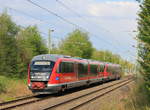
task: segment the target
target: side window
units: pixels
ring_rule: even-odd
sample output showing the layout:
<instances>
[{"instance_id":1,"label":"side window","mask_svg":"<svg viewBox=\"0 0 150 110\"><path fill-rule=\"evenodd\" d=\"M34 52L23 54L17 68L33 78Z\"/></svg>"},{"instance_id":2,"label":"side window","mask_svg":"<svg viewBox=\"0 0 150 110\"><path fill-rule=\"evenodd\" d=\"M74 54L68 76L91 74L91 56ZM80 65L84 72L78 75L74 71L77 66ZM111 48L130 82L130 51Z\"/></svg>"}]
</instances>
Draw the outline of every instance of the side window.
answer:
<instances>
[{"instance_id":1,"label":"side window","mask_svg":"<svg viewBox=\"0 0 150 110\"><path fill-rule=\"evenodd\" d=\"M122 71L121 67L118 68L118 73L120 74Z\"/></svg>"},{"instance_id":2,"label":"side window","mask_svg":"<svg viewBox=\"0 0 150 110\"><path fill-rule=\"evenodd\" d=\"M90 76L97 76L98 72L98 65L92 64L90 66Z\"/></svg>"},{"instance_id":3,"label":"side window","mask_svg":"<svg viewBox=\"0 0 150 110\"><path fill-rule=\"evenodd\" d=\"M88 64L84 63L78 63L78 77L86 77L88 74Z\"/></svg>"},{"instance_id":4,"label":"side window","mask_svg":"<svg viewBox=\"0 0 150 110\"><path fill-rule=\"evenodd\" d=\"M107 71L108 72L113 74L114 72L113 66L109 65L111 66L108 66Z\"/></svg>"},{"instance_id":5,"label":"side window","mask_svg":"<svg viewBox=\"0 0 150 110\"><path fill-rule=\"evenodd\" d=\"M109 72L112 73L113 73L112 66L109 67Z\"/></svg>"},{"instance_id":6,"label":"side window","mask_svg":"<svg viewBox=\"0 0 150 110\"><path fill-rule=\"evenodd\" d=\"M117 68L114 66L112 66L112 74L116 74L117 72Z\"/></svg>"},{"instance_id":7,"label":"side window","mask_svg":"<svg viewBox=\"0 0 150 110\"><path fill-rule=\"evenodd\" d=\"M119 74L121 71L120 67L115 67L114 74Z\"/></svg>"},{"instance_id":8,"label":"side window","mask_svg":"<svg viewBox=\"0 0 150 110\"><path fill-rule=\"evenodd\" d=\"M100 69L99 67L98 72L104 72L105 65L104 67L104 65L100 65Z\"/></svg>"},{"instance_id":9,"label":"side window","mask_svg":"<svg viewBox=\"0 0 150 110\"><path fill-rule=\"evenodd\" d=\"M74 71L74 63L72 62L61 62L59 65L58 71L56 72L61 73L73 73Z\"/></svg>"},{"instance_id":10,"label":"side window","mask_svg":"<svg viewBox=\"0 0 150 110\"><path fill-rule=\"evenodd\" d=\"M105 66L104 64L103 67L102 72L104 72Z\"/></svg>"},{"instance_id":11,"label":"side window","mask_svg":"<svg viewBox=\"0 0 150 110\"><path fill-rule=\"evenodd\" d=\"M110 74L111 70L110 66L109 65L107 68L107 72L109 72Z\"/></svg>"}]
</instances>

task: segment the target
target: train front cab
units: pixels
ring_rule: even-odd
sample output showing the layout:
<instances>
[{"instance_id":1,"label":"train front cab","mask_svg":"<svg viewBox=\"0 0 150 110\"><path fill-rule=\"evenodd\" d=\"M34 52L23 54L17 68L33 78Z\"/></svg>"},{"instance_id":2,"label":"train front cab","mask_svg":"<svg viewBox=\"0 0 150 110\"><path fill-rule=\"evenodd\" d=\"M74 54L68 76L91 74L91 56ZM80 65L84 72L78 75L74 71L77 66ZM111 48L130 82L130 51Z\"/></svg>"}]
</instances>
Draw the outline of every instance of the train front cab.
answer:
<instances>
[{"instance_id":1,"label":"train front cab","mask_svg":"<svg viewBox=\"0 0 150 110\"><path fill-rule=\"evenodd\" d=\"M53 93L57 92L60 88L61 87L57 86L57 83L59 83L59 76L56 76L58 75L53 73L55 73L55 69L57 64L57 62L45 60L35 60L34 62L33 60L29 66L28 71L28 86L30 90L34 93L45 94ZM52 80L53 79L55 80Z\"/></svg>"}]
</instances>

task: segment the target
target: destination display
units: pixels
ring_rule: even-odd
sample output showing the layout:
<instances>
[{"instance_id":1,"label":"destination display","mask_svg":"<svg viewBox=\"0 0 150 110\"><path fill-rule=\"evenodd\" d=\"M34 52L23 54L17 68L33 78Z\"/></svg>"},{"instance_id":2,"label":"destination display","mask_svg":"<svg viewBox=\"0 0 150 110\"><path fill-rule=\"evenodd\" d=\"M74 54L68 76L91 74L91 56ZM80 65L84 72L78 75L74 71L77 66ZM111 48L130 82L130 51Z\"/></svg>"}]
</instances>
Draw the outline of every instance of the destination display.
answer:
<instances>
[{"instance_id":1,"label":"destination display","mask_svg":"<svg viewBox=\"0 0 150 110\"><path fill-rule=\"evenodd\" d=\"M50 65L50 62L46 61L38 61L34 62L34 65Z\"/></svg>"}]
</instances>

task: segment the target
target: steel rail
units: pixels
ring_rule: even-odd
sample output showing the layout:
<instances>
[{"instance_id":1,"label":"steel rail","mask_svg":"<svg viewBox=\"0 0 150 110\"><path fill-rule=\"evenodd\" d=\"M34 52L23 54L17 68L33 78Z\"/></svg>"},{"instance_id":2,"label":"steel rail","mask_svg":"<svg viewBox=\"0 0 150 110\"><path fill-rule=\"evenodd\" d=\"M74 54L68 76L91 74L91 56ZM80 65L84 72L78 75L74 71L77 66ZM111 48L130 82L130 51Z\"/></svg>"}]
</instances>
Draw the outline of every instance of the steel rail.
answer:
<instances>
[{"instance_id":1,"label":"steel rail","mask_svg":"<svg viewBox=\"0 0 150 110\"><path fill-rule=\"evenodd\" d=\"M49 98L53 96L49 96L42 98L35 98L35 96L40 96L38 95L32 95L34 96L29 96L21 98L6 102L0 103L0 110L6 110L11 109L17 107L23 106L29 104L35 103ZM55 105L53 105L49 107L44 109L45 110L46 110L57 107L58 106L74 100L77 99L78 99L85 96L89 95L96 92L97 91L98 93L98 91L106 89L110 87L121 83L128 80L132 79L133 78L129 78L125 79L121 81L114 84L112 84L108 86L101 88L95 91L93 91L89 93L83 95L70 100L65 101ZM25 101L26 102L18 103L21 101ZM33 98L35 100L29 100Z\"/></svg>"},{"instance_id":2,"label":"steel rail","mask_svg":"<svg viewBox=\"0 0 150 110\"><path fill-rule=\"evenodd\" d=\"M134 78L128 78L128 79L118 82L114 84L112 84L108 86L98 89L93 91L80 96L70 99L64 101L54 105L52 105L48 107L43 109L43 110L47 110L55 108L64 104L70 103L70 102L81 98L92 94L98 92L102 90L104 90L113 86L120 84L129 80L132 80Z\"/></svg>"},{"instance_id":3,"label":"steel rail","mask_svg":"<svg viewBox=\"0 0 150 110\"><path fill-rule=\"evenodd\" d=\"M35 96L39 96L39 95L34 95L29 97L25 97L20 99L12 100L12 101L4 102L4 103L1 103L1 105L0 105L0 110L8 110L8 109L11 109L16 107L19 107L25 105L33 103L50 98L52 96L44 97L44 98L35 98ZM26 101L22 103L19 103L20 101ZM30 99L34 99L34 100L30 100ZM19 104L15 104L15 103L19 103ZM13 104L11 105L11 104ZM34 98L35 98L35 99ZM26 100L27 100L27 101ZM14 104L14 105L13 105Z\"/></svg>"},{"instance_id":4,"label":"steel rail","mask_svg":"<svg viewBox=\"0 0 150 110\"><path fill-rule=\"evenodd\" d=\"M17 97L13 100L12 100L0 103L0 107L1 106L9 104L20 101L27 99L28 99L38 96L36 95L28 95L26 96Z\"/></svg>"},{"instance_id":5,"label":"steel rail","mask_svg":"<svg viewBox=\"0 0 150 110\"><path fill-rule=\"evenodd\" d=\"M129 80L131 81L127 81L126 83L121 84L121 85L114 88L104 93L100 94L99 95L92 98L87 101L77 105L76 106L69 109L70 110L74 110L80 108L81 106L85 106L84 105L97 99L113 91L124 86L133 81L134 80Z\"/></svg>"}]
</instances>

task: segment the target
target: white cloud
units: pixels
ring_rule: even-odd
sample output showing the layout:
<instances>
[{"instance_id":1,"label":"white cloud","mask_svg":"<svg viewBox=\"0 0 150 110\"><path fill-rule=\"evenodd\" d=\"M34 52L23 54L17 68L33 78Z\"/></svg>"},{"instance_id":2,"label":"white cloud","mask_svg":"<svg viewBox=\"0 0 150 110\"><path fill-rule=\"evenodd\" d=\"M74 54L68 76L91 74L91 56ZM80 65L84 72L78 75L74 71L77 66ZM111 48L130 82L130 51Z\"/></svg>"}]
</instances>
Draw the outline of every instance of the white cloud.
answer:
<instances>
[{"instance_id":1,"label":"white cloud","mask_svg":"<svg viewBox=\"0 0 150 110\"><path fill-rule=\"evenodd\" d=\"M83 17L80 17L66 9L59 4L54 0L31 0L45 7L63 17L68 20L85 28L99 37L101 37L106 41L108 41L116 45L116 40L115 42L114 38L118 40L121 44L118 48L126 50L131 49L131 42L134 46L135 45L135 41L133 39L134 35L133 37L127 33L121 31L131 31L136 30L137 24L136 17L137 19L137 13L139 9L137 2L125 1L126 0L121 1L101 0L62 0L62 2L66 4L66 5L74 10L82 16ZM64 22L58 18L29 3L25 0L12 0L14 1L6 0L0 0L0 9L1 9L7 6L11 7L24 12L37 18L39 18L45 21L48 21L48 23L41 23L41 21L33 19L29 17L10 11L10 15L13 15L13 20L18 24L27 26L28 25L32 25L37 24L39 27L40 31L47 33L48 29L50 28L54 28L55 30L54 35L63 37L75 27ZM102 41L98 39L94 39L92 34L90 34L91 40L96 48L104 48L105 47L110 50L110 48L113 52L115 49L110 46ZM111 31L112 32L107 32L107 30Z\"/></svg>"},{"instance_id":2,"label":"white cloud","mask_svg":"<svg viewBox=\"0 0 150 110\"><path fill-rule=\"evenodd\" d=\"M137 11L139 8L138 4L135 2L131 2L127 1L125 2L121 1L123 2L109 1L104 1L106 2L96 3L90 4L88 10L92 17L93 16L105 16L109 17L107 16L124 17L131 17L136 15Z\"/></svg>"},{"instance_id":3,"label":"white cloud","mask_svg":"<svg viewBox=\"0 0 150 110\"><path fill-rule=\"evenodd\" d=\"M30 19L31 18L27 19L26 17L23 17L23 16L17 16L15 15L15 16L12 16L13 21L16 22L19 26L20 24L24 26L28 26L28 25L39 25L42 24L43 22L40 21L39 20ZM30 20L29 19L30 19Z\"/></svg>"}]
</instances>

